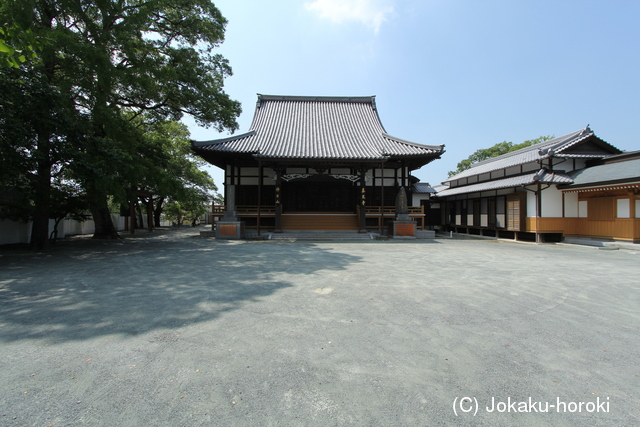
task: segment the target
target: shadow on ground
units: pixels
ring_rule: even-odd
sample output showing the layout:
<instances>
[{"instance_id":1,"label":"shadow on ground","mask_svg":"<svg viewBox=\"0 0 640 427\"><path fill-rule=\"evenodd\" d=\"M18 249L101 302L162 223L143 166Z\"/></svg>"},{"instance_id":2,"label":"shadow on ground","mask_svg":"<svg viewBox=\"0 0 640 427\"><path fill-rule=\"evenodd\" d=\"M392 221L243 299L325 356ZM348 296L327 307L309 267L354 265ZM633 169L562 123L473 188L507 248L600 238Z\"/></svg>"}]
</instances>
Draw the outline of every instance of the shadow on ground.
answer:
<instances>
[{"instance_id":1,"label":"shadow on ground","mask_svg":"<svg viewBox=\"0 0 640 427\"><path fill-rule=\"evenodd\" d=\"M229 242L195 238L185 230L148 235L142 234L133 238L110 242L82 239L60 245L56 251L35 254L24 251L4 251L0 257L0 339L4 341L45 338L53 341L80 340L111 334L140 334L155 330L165 330L214 319L226 312L247 306L294 284L291 280L299 280L320 270L338 271L361 258L355 256L331 253L313 244L296 245L267 242Z\"/></svg>"}]
</instances>

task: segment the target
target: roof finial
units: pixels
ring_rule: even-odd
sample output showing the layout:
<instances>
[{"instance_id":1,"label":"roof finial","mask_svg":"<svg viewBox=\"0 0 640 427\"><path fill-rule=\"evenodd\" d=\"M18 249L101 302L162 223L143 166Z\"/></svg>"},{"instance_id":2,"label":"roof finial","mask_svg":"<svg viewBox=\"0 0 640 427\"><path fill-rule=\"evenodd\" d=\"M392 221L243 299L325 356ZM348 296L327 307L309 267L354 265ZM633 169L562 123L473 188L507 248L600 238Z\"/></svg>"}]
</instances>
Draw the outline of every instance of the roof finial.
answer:
<instances>
[{"instance_id":1,"label":"roof finial","mask_svg":"<svg viewBox=\"0 0 640 427\"><path fill-rule=\"evenodd\" d=\"M581 133L583 135L587 133L591 133L592 131L589 124L588 123L586 127L585 127Z\"/></svg>"}]
</instances>

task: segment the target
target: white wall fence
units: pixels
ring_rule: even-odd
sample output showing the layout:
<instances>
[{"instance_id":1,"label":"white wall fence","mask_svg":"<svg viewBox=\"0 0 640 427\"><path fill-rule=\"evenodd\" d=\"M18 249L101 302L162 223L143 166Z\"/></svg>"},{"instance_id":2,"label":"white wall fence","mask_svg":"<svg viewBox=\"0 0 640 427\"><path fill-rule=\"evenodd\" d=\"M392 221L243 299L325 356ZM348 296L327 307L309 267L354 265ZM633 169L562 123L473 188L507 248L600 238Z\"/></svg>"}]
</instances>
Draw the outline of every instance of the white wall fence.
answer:
<instances>
[{"instance_id":1,"label":"white wall fence","mask_svg":"<svg viewBox=\"0 0 640 427\"><path fill-rule=\"evenodd\" d=\"M17 222L0 220L0 245L20 243L29 243L31 237L32 223L21 223ZM57 237L62 238L74 235L80 235L93 234L95 230L95 225L94 221L90 219L85 221L67 220L65 219L59 223L58 228ZM125 217L113 213L111 216L114 225L118 231L125 231ZM49 227L49 233L53 232L54 220L50 218ZM147 229L147 218L143 215L143 227ZM161 225L165 226L171 224L162 220Z\"/></svg>"}]
</instances>

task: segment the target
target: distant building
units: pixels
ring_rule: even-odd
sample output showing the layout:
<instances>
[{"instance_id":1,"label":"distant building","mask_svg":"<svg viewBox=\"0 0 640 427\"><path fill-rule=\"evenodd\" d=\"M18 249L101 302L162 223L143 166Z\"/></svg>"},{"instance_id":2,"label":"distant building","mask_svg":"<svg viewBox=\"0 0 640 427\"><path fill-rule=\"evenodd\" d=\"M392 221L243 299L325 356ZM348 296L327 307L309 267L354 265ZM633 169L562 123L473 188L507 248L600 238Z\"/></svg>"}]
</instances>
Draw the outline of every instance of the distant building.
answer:
<instances>
[{"instance_id":1,"label":"distant building","mask_svg":"<svg viewBox=\"0 0 640 427\"><path fill-rule=\"evenodd\" d=\"M478 163L442 183L448 187L438 190L436 197L444 208L441 213L442 225L453 231L473 234L519 238L534 240L559 240L564 236L594 237L632 241L640 241L640 212L638 191L640 180L640 162L637 154L624 154L618 149L600 138L588 127L581 130Z\"/></svg>"},{"instance_id":2,"label":"distant building","mask_svg":"<svg viewBox=\"0 0 640 427\"><path fill-rule=\"evenodd\" d=\"M249 227L261 227L275 231L308 229L319 230L364 230L368 228L383 228L394 216L394 201L400 187L404 187L410 201L416 192L411 172L439 158L444 151L444 145L424 145L404 140L387 134L379 118L374 97L319 97L259 95L252 124L248 132L227 138L192 143L193 150L205 160L225 170L225 206L218 210L231 210ZM419 205L410 213L421 225L425 215ZM423 188L418 186L418 194Z\"/></svg>"}]
</instances>

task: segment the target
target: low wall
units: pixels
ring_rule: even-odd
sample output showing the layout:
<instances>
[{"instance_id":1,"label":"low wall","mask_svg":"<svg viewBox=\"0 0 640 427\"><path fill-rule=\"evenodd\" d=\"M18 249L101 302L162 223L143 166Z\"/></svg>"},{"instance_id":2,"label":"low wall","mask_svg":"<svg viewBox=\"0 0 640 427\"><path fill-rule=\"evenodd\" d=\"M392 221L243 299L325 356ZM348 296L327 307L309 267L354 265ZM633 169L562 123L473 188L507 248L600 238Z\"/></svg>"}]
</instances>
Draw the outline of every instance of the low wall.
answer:
<instances>
[{"instance_id":1,"label":"low wall","mask_svg":"<svg viewBox=\"0 0 640 427\"><path fill-rule=\"evenodd\" d=\"M0 220L0 245L22 243L29 243L31 238L32 223L22 223L11 221L6 221ZM62 238L74 235L80 235L93 234L95 230L95 224L93 220L80 221L72 220L64 220L59 223L57 237ZM114 225L119 232L125 230L125 218L117 214L112 214L111 217ZM49 225L49 234L53 231L55 221L50 218ZM144 218L144 226L147 227L146 218Z\"/></svg>"}]
</instances>

